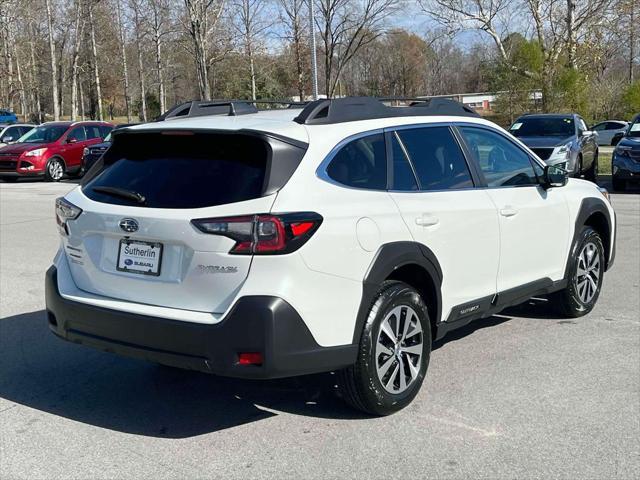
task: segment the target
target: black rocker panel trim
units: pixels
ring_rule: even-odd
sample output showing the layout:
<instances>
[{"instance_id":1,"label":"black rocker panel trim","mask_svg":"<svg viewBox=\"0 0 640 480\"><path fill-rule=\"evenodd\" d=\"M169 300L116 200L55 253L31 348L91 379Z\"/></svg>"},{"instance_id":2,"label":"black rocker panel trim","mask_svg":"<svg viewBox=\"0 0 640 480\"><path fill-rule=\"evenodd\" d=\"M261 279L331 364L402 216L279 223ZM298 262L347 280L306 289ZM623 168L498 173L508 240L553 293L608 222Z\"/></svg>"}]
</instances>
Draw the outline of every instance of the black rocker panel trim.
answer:
<instances>
[{"instance_id":1,"label":"black rocker panel trim","mask_svg":"<svg viewBox=\"0 0 640 480\"><path fill-rule=\"evenodd\" d=\"M605 256L606 260L605 271L609 270L613 264L615 256L615 232L612 232L612 221L604 199L590 197L582 200L576 219L575 224L574 233L571 242L571 249L565 264L564 278L567 279L570 268L570 263L576 252L577 247L576 242L578 236L589 218L595 213L600 213L606 218L608 226L607 238L602 238L605 249ZM614 247L613 251L610 250L611 241L614 241Z\"/></svg>"},{"instance_id":2,"label":"black rocker panel trim","mask_svg":"<svg viewBox=\"0 0 640 480\"><path fill-rule=\"evenodd\" d=\"M566 281L562 280L555 282L548 278L544 278L523 285L500 292L494 296L488 296L453 307L451 312L446 322L442 322L438 325L436 339L437 340L443 337L449 332L465 325L475 320L488 317L494 314L498 313L506 308L517 305L536 295L548 294L562 289L566 287Z\"/></svg>"},{"instance_id":3,"label":"black rocker panel trim","mask_svg":"<svg viewBox=\"0 0 640 480\"><path fill-rule=\"evenodd\" d=\"M416 265L424 269L434 282L436 294L435 319L436 323L440 321L442 303L440 289L442 282L442 270L434 253L427 247L416 242L403 241L386 244L379 248L365 276L363 283L363 292L360 306L357 316L353 339L353 343L358 345L363 328L371 305L377 292L384 281L398 268L408 265Z\"/></svg>"}]
</instances>

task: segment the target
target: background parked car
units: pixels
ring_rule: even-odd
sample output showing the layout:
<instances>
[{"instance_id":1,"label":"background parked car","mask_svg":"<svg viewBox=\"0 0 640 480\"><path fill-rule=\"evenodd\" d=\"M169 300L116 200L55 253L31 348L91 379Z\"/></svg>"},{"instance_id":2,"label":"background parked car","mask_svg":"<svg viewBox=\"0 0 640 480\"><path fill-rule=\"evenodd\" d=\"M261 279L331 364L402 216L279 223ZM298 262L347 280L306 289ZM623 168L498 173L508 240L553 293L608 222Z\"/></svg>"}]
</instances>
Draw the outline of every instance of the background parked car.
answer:
<instances>
[{"instance_id":1,"label":"background parked car","mask_svg":"<svg viewBox=\"0 0 640 480\"><path fill-rule=\"evenodd\" d=\"M0 125L0 147L3 147L9 144L17 142L19 138L29 132L35 126L30 124L12 124L8 125Z\"/></svg>"},{"instance_id":2,"label":"background parked car","mask_svg":"<svg viewBox=\"0 0 640 480\"><path fill-rule=\"evenodd\" d=\"M6 110L0 109L0 123L15 123L19 120L18 119L16 114L8 110Z\"/></svg>"},{"instance_id":3,"label":"background parked car","mask_svg":"<svg viewBox=\"0 0 640 480\"><path fill-rule=\"evenodd\" d=\"M598 145L609 146L615 146L620 137L616 138L616 134L625 132L628 126L628 122L615 120L610 120L608 121L600 122L592 127L592 131L595 131L598 135L597 139Z\"/></svg>"},{"instance_id":4,"label":"background parked car","mask_svg":"<svg viewBox=\"0 0 640 480\"><path fill-rule=\"evenodd\" d=\"M597 165L598 153L597 134L589 130L583 119L577 114L535 114L521 116L510 128L510 132L526 145L544 161L548 164L560 167L576 177L583 175L587 179L595 182L597 175Z\"/></svg>"},{"instance_id":5,"label":"background parked car","mask_svg":"<svg viewBox=\"0 0 640 480\"><path fill-rule=\"evenodd\" d=\"M102 142L114 126L111 123L89 121L87 122L54 122L46 123L34 128L20 139L19 143L6 146L0 150L0 178L6 181L13 181L20 177L27 176L44 176L47 181L60 181L65 173L73 175L79 174L82 166L81 161L84 148Z\"/></svg>"},{"instance_id":6,"label":"background parked car","mask_svg":"<svg viewBox=\"0 0 640 480\"><path fill-rule=\"evenodd\" d=\"M629 182L633 182L637 183L640 182L640 115L638 113L625 132L624 137L620 140L615 149L612 156L612 185L614 190L624 190Z\"/></svg>"},{"instance_id":7,"label":"background parked car","mask_svg":"<svg viewBox=\"0 0 640 480\"><path fill-rule=\"evenodd\" d=\"M105 137L103 142L85 148L83 152L82 163L82 171L87 172L101 157L110 146L111 144L111 132ZM130 124L124 124L116 125L113 130L117 130L131 126L136 125L134 122Z\"/></svg>"}]
</instances>

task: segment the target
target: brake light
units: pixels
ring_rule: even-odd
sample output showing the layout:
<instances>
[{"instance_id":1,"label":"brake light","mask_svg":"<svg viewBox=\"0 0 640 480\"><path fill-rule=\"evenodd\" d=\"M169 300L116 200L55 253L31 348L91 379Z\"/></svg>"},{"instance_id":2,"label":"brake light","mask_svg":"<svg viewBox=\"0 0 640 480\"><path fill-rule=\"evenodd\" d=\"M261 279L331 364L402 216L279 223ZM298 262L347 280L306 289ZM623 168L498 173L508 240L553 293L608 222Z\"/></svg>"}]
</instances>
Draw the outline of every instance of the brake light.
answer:
<instances>
[{"instance_id":1,"label":"brake light","mask_svg":"<svg viewBox=\"0 0 640 480\"><path fill-rule=\"evenodd\" d=\"M236 242L228 253L235 254L279 254L290 253L301 247L315 232L322 222L322 217L316 213L309 212L276 215L262 214L246 216L198 219L192 220L192 224L202 232L208 234L225 236L232 239Z\"/></svg>"}]
</instances>

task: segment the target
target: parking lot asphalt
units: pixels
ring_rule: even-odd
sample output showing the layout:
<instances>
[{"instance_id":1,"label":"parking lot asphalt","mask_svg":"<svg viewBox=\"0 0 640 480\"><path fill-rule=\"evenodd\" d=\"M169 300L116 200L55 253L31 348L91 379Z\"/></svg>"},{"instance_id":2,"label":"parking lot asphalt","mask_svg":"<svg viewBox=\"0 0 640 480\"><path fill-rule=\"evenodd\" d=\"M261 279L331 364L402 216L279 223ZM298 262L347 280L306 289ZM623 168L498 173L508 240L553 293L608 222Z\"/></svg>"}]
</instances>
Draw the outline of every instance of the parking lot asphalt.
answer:
<instances>
[{"instance_id":1,"label":"parking lot asphalt","mask_svg":"<svg viewBox=\"0 0 640 480\"><path fill-rule=\"evenodd\" d=\"M275 381L241 381L176 370L111 355L61 341L49 333L44 313L43 277L58 247L52 200L75 186L71 183L0 183L0 478L378 478L640 478L640 193L615 194L611 197L619 219L616 264L606 275L600 301L592 313L582 319L559 319L546 302L538 299L455 332L435 345L427 378L415 402L407 409L387 418L367 418L347 408L333 393L334 376L330 374Z\"/></svg>"}]
</instances>

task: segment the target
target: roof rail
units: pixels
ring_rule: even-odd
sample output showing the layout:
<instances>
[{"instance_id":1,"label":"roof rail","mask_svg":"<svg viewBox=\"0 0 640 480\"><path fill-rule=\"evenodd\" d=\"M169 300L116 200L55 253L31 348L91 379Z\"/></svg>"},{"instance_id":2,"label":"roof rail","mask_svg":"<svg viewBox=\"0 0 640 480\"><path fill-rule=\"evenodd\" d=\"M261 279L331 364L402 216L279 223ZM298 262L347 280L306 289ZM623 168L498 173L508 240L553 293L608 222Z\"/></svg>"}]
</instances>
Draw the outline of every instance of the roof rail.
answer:
<instances>
[{"instance_id":1,"label":"roof rail","mask_svg":"<svg viewBox=\"0 0 640 480\"><path fill-rule=\"evenodd\" d=\"M475 117L480 117L473 109L453 100L441 98L411 98L391 97L385 98L363 97L347 97L343 98L318 100L309 103L298 116L294 119L297 123L309 125L320 124L331 124L362 120L411 116L426 116L441 115ZM409 106L401 107L386 106L383 102L401 102L409 103Z\"/></svg>"},{"instance_id":2,"label":"roof rail","mask_svg":"<svg viewBox=\"0 0 640 480\"><path fill-rule=\"evenodd\" d=\"M208 101L200 101L194 100L185 102L177 105L154 120L157 121L163 121L178 118L183 118L213 115L233 116L257 113L259 112L257 105L280 105L289 108L301 108L309 102L302 101L280 100L238 100L217 99Z\"/></svg>"}]
</instances>

